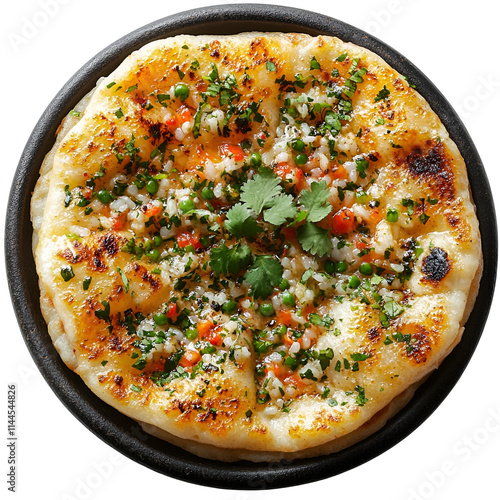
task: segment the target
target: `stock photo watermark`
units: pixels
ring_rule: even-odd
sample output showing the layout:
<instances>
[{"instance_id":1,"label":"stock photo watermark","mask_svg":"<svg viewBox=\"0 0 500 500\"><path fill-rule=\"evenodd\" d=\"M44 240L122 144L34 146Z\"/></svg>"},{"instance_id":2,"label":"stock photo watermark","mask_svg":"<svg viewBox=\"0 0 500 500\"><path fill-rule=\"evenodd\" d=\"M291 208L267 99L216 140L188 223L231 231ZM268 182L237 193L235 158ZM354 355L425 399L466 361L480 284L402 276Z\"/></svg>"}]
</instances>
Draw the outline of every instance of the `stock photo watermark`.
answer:
<instances>
[{"instance_id":1,"label":"stock photo watermark","mask_svg":"<svg viewBox=\"0 0 500 500\"><path fill-rule=\"evenodd\" d=\"M61 8L73 0L39 0L37 3L38 8L30 14L21 17L17 29L9 32L7 36L11 47L16 54L41 32L59 12Z\"/></svg>"},{"instance_id":2,"label":"stock photo watermark","mask_svg":"<svg viewBox=\"0 0 500 500\"><path fill-rule=\"evenodd\" d=\"M473 458L492 437L494 435L500 431L500 405L496 409L490 408L487 415L481 424L475 428L472 432L464 434L454 443L451 449L452 456L441 463L441 465L432 470L424 473L425 478L418 487L411 488L408 492L407 500L426 500L431 498L446 485L450 478L458 473L463 465Z\"/></svg>"},{"instance_id":3,"label":"stock photo watermark","mask_svg":"<svg viewBox=\"0 0 500 500\"><path fill-rule=\"evenodd\" d=\"M80 477L75 478L74 482L75 482L73 491L70 493L64 493L60 496L60 500L85 500L91 498L96 491L111 477L116 470L116 468L124 464L125 460L125 457L116 451L112 451L105 460L91 462L92 470Z\"/></svg>"},{"instance_id":4,"label":"stock photo watermark","mask_svg":"<svg viewBox=\"0 0 500 500\"><path fill-rule=\"evenodd\" d=\"M7 488L9 492L16 492L17 480L17 420L16 416L17 394L17 388L15 384L9 384L7 387L7 463Z\"/></svg>"},{"instance_id":5,"label":"stock photo watermark","mask_svg":"<svg viewBox=\"0 0 500 500\"><path fill-rule=\"evenodd\" d=\"M374 35L378 36L382 34L383 29L388 27L392 22L394 18L403 12L408 5L412 3L413 0L389 0L384 8L375 11L371 11L370 15L371 19L365 24L365 30Z\"/></svg>"},{"instance_id":6,"label":"stock photo watermark","mask_svg":"<svg viewBox=\"0 0 500 500\"><path fill-rule=\"evenodd\" d=\"M479 109L480 109L483 103L489 100L497 93L500 86L500 80L495 76L490 74L486 76L482 75L477 76L476 82L473 91L469 94L460 102L454 104L454 106L457 110L460 116L464 118L468 118L472 115Z\"/></svg>"}]
</instances>

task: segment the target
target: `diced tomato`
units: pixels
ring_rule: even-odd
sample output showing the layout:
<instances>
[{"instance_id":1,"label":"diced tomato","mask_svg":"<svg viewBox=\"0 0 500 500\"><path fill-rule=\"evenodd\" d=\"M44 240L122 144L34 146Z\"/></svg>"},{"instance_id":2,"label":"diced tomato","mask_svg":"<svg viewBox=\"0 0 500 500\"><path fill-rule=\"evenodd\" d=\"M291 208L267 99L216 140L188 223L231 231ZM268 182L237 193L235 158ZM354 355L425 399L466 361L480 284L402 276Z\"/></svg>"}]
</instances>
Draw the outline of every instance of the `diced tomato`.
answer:
<instances>
[{"instance_id":1,"label":"diced tomato","mask_svg":"<svg viewBox=\"0 0 500 500\"><path fill-rule=\"evenodd\" d=\"M191 120L192 119L192 115L190 110L186 106L182 106L178 111L176 116L178 124L180 125Z\"/></svg>"},{"instance_id":2,"label":"diced tomato","mask_svg":"<svg viewBox=\"0 0 500 500\"><path fill-rule=\"evenodd\" d=\"M127 215L125 212L121 212L123 213L117 214L112 218L113 222L113 230L118 231L124 228Z\"/></svg>"},{"instance_id":3,"label":"diced tomato","mask_svg":"<svg viewBox=\"0 0 500 500\"><path fill-rule=\"evenodd\" d=\"M236 162L244 160L245 155L243 150L240 145L229 144L225 144L219 147L219 153L221 157L226 157L231 156Z\"/></svg>"},{"instance_id":4,"label":"diced tomato","mask_svg":"<svg viewBox=\"0 0 500 500\"><path fill-rule=\"evenodd\" d=\"M344 208L336 213L332 218L331 224L331 228L334 234L347 234L353 231L355 227L356 222L354 214L349 208Z\"/></svg>"},{"instance_id":5,"label":"diced tomato","mask_svg":"<svg viewBox=\"0 0 500 500\"><path fill-rule=\"evenodd\" d=\"M305 384L298 374L292 374L283 379L283 383L287 385L291 385L294 386L298 389L303 389L305 386Z\"/></svg>"},{"instance_id":6,"label":"diced tomato","mask_svg":"<svg viewBox=\"0 0 500 500\"><path fill-rule=\"evenodd\" d=\"M162 206L160 205L147 204L145 207L146 208L145 213L144 211L146 217L152 217L158 215L162 212Z\"/></svg>"},{"instance_id":7,"label":"diced tomato","mask_svg":"<svg viewBox=\"0 0 500 500\"><path fill-rule=\"evenodd\" d=\"M295 186L296 190L301 190L304 186L304 172L299 168L295 166L289 164L285 162L279 162L274 169L274 173L284 181L289 182Z\"/></svg>"},{"instance_id":8,"label":"diced tomato","mask_svg":"<svg viewBox=\"0 0 500 500\"><path fill-rule=\"evenodd\" d=\"M197 328L199 335L203 338L208 341L213 345L222 345L222 338L220 334L221 328L213 323L212 321L206 320L198 323Z\"/></svg>"},{"instance_id":9,"label":"diced tomato","mask_svg":"<svg viewBox=\"0 0 500 500\"><path fill-rule=\"evenodd\" d=\"M275 174L281 178L283 180L285 180L287 175L292 173L291 172L291 167L289 164L285 162L280 162L282 163L278 163L274 170Z\"/></svg>"},{"instance_id":10,"label":"diced tomato","mask_svg":"<svg viewBox=\"0 0 500 500\"><path fill-rule=\"evenodd\" d=\"M377 224L381 221L383 217L383 213L379 210L376 208L375 208L371 210L370 216L370 220L373 224Z\"/></svg>"},{"instance_id":11,"label":"diced tomato","mask_svg":"<svg viewBox=\"0 0 500 500\"><path fill-rule=\"evenodd\" d=\"M177 237L177 243L180 248L184 248L190 245L192 245L195 250L199 250L199 249L203 248L199 240L199 237L196 235L188 233L180 233Z\"/></svg>"},{"instance_id":12,"label":"diced tomato","mask_svg":"<svg viewBox=\"0 0 500 500\"><path fill-rule=\"evenodd\" d=\"M199 322L197 326L198 331L201 337L204 337L206 333L207 334L209 330L215 326L213 322L209 320Z\"/></svg>"},{"instance_id":13,"label":"diced tomato","mask_svg":"<svg viewBox=\"0 0 500 500\"><path fill-rule=\"evenodd\" d=\"M281 364L276 362L273 362L265 366L264 371L266 374L270 371L272 371L276 376L276 377L280 378L286 375L290 375L292 373L290 369L287 367Z\"/></svg>"},{"instance_id":14,"label":"diced tomato","mask_svg":"<svg viewBox=\"0 0 500 500\"><path fill-rule=\"evenodd\" d=\"M186 122L192 120L192 115L190 109L185 106L181 106L178 110L176 114L166 121L167 126L172 128L176 128Z\"/></svg>"},{"instance_id":15,"label":"diced tomato","mask_svg":"<svg viewBox=\"0 0 500 500\"><path fill-rule=\"evenodd\" d=\"M359 250L372 249L372 244L364 235L357 233L354 238L354 244ZM375 258L375 253L371 250L368 251L368 252L361 256L361 260L368 262L372 262Z\"/></svg>"},{"instance_id":16,"label":"diced tomato","mask_svg":"<svg viewBox=\"0 0 500 500\"><path fill-rule=\"evenodd\" d=\"M188 349L183 355L180 360L179 365L185 368L191 367L195 365L199 362L201 358L201 354L197 351L196 350Z\"/></svg>"},{"instance_id":17,"label":"diced tomato","mask_svg":"<svg viewBox=\"0 0 500 500\"><path fill-rule=\"evenodd\" d=\"M292 323L292 314L290 310L284 309L279 311L278 311L276 319L279 324L282 324L289 327Z\"/></svg>"},{"instance_id":18,"label":"diced tomato","mask_svg":"<svg viewBox=\"0 0 500 500\"><path fill-rule=\"evenodd\" d=\"M336 179L343 179L347 178L347 172L344 166L343 165L339 165L331 174L332 177Z\"/></svg>"},{"instance_id":19,"label":"diced tomato","mask_svg":"<svg viewBox=\"0 0 500 500\"><path fill-rule=\"evenodd\" d=\"M221 328L217 326L213 325L212 326L202 337L211 343L212 345L217 346L221 345L223 340L220 334Z\"/></svg>"},{"instance_id":20,"label":"diced tomato","mask_svg":"<svg viewBox=\"0 0 500 500\"><path fill-rule=\"evenodd\" d=\"M177 305L175 302L171 302L168 307L167 313L166 314L168 318L173 319L177 316L177 309L178 311Z\"/></svg>"}]
</instances>

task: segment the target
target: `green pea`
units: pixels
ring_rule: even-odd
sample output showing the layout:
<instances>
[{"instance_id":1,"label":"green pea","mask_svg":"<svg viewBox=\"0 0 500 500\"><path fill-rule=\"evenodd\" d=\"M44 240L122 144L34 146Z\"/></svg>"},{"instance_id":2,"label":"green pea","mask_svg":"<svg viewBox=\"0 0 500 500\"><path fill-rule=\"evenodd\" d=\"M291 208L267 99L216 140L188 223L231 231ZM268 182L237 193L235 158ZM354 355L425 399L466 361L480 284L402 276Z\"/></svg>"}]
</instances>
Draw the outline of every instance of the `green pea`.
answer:
<instances>
[{"instance_id":1,"label":"green pea","mask_svg":"<svg viewBox=\"0 0 500 500\"><path fill-rule=\"evenodd\" d=\"M160 252L157 250L155 249L148 252L146 252L146 255L151 261L156 262L158 261L160 257Z\"/></svg>"},{"instance_id":2,"label":"green pea","mask_svg":"<svg viewBox=\"0 0 500 500\"><path fill-rule=\"evenodd\" d=\"M361 282L359 278L356 276L351 276L349 279L348 284L349 288L354 289L355 289L359 286Z\"/></svg>"},{"instance_id":3,"label":"green pea","mask_svg":"<svg viewBox=\"0 0 500 500\"><path fill-rule=\"evenodd\" d=\"M302 153L301 153L295 156L295 163L298 165L305 165L308 161L308 157L306 154Z\"/></svg>"},{"instance_id":4,"label":"green pea","mask_svg":"<svg viewBox=\"0 0 500 500\"><path fill-rule=\"evenodd\" d=\"M332 274L336 272L336 265L333 261L329 260L328 260L324 262L324 269L326 273Z\"/></svg>"},{"instance_id":5,"label":"green pea","mask_svg":"<svg viewBox=\"0 0 500 500\"><path fill-rule=\"evenodd\" d=\"M341 273L345 272L347 270L347 266L346 262L342 261L341 261L336 264L336 272Z\"/></svg>"},{"instance_id":6,"label":"green pea","mask_svg":"<svg viewBox=\"0 0 500 500\"><path fill-rule=\"evenodd\" d=\"M157 180L155 179L151 179L147 182L146 187L146 189L149 194L156 194L159 188L159 184Z\"/></svg>"},{"instance_id":7,"label":"green pea","mask_svg":"<svg viewBox=\"0 0 500 500\"><path fill-rule=\"evenodd\" d=\"M106 189L102 189L97 193L97 197L100 202L104 204L107 204L111 202L111 195Z\"/></svg>"},{"instance_id":8,"label":"green pea","mask_svg":"<svg viewBox=\"0 0 500 500\"><path fill-rule=\"evenodd\" d=\"M214 193L212 189L208 187L206 187L202 189L201 193L201 197L205 200L210 200L214 198Z\"/></svg>"},{"instance_id":9,"label":"green pea","mask_svg":"<svg viewBox=\"0 0 500 500\"><path fill-rule=\"evenodd\" d=\"M282 336L286 334L287 330L287 329L286 325L280 324L275 330L275 334Z\"/></svg>"},{"instance_id":10,"label":"green pea","mask_svg":"<svg viewBox=\"0 0 500 500\"><path fill-rule=\"evenodd\" d=\"M145 244L144 245L144 250L147 252L152 250L153 246L153 244L151 240L146 240Z\"/></svg>"},{"instance_id":11,"label":"green pea","mask_svg":"<svg viewBox=\"0 0 500 500\"><path fill-rule=\"evenodd\" d=\"M372 266L368 263L367 262L363 262L360 266L359 268L359 272L364 275L369 276L370 276L373 274L373 270Z\"/></svg>"},{"instance_id":12,"label":"green pea","mask_svg":"<svg viewBox=\"0 0 500 500\"><path fill-rule=\"evenodd\" d=\"M297 139L292 142L292 147L295 151L302 152L304 149L305 145L304 141L300 139Z\"/></svg>"},{"instance_id":13,"label":"green pea","mask_svg":"<svg viewBox=\"0 0 500 500\"><path fill-rule=\"evenodd\" d=\"M256 168L260 166L262 162L261 154L257 152L254 152L250 157L250 163L252 167Z\"/></svg>"},{"instance_id":14,"label":"green pea","mask_svg":"<svg viewBox=\"0 0 500 500\"><path fill-rule=\"evenodd\" d=\"M187 329L185 333L185 337L189 340L195 340L198 336L198 331L196 327L191 327Z\"/></svg>"},{"instance_id":15,"label":"green pea","mask_svg":"<svg viewBox=\"0 0 500 500\"><path fill-rule=\"evenodd\" d=\"M287 110L287 112L291 117L295 118L299 116L299 115L298 111L294 108L293 107L289 107Z\"/></svg>"},{"instance_id":16,"label":"green pea","mask_svg":"<svg viewBox=\"0 0 500 500\"><path fill-rule=\"evenodd\" d=\"M203 236L199 238L199 241L203 248L207 248L209 246L210 242L209 238L205 236Z\"/></svg>"},{"instance_id":17,"label":"green pea","mask_svg":"<svg viewBox=\"0 0 500 500\"><path fill-rule=\"evenodd\" d=\"M387 221L394 223L397 222L399 215L398 210L394 209L390 209L387 211L387 215L386 217Z\"/></svg>"},{"instance_id":18,"label":"green pea","mask_svg":"<svg viewBox=\"0 0 500 500\"><path fill-rule=\"evenodd\" d=\"M280 283L279 286L280 290L283 290L281 291L288 289L290 285L289 284L288 280L287 280L283 278Z\"/></svg>"},{"instance_id":19,"label":"green pea","mask_svg":"<svg viewBox=\"0 0 500 500\"><path fill-rule=\"evenodd\" d=\"M273 315L274 313L274 309L271 303L265 303L260 306L259 310L262 315L268 317Z\"/></svg>"},{"instance_id":20,"label":"green pea","mask_svg":"<svg viewBox=\"0 0 500 500\"><path fill-rule=\"evenodd\" d=\"M154 320L155 324L160 325L165 325L167 322L167 318L166 314L162 313L161 313L154 315Z\"/></svg>"},{"instance_id":21,"label":"green pea","mask_svg":"<svg viewBox=\"0 0 500 500\"><path fill-rule=\"evenodd\" d=\"M230 299L225 302L222 307L222 311L227 314L231 314L235 313L237 309L237 305L235 301Z\"/></svg>"},{"instance_id":22,"label":"green pea","mask_svg":"<svg viewBox=\"0 0 500 500\"><path fill-rule=\"evenodd\" d=\"M161 245L162 241L162 240L161 236L157 235L155 235L154 238L154 246L157 247Z\"/></svg>"},{"instance_id":23,"label":"green pea","mask_svg":"<svg viewBox=\"0 0 500 500\"><path fill-rule=\"evenodd\" d=\"M291 307L295 306L295 298L293 294L289 292L284 292L282 295L282 300L284 305Z\"/></svg>"},{"instance_id":24,"label":"green pea","mask_svg":"<svg viewBox=\"0 0 500 500\"><path fill-rule=\"evenodd\" d=\"M182 212L187 212L191 211L195 209L195 205L193 201L191 199L187 199L180 202L179 207Z\"/></svg>"},{"instance_id":25,"label":"green pea","mask_svg":"<svg viewBox=\"0 0 500 500\"><path fill-rule=\"evenodd\" d=\"M189 95L189 88L186 84L180 83L175 86L174 91L174 96L178 98L182 101L185 101Z\"/></svg>"}]
</instances>

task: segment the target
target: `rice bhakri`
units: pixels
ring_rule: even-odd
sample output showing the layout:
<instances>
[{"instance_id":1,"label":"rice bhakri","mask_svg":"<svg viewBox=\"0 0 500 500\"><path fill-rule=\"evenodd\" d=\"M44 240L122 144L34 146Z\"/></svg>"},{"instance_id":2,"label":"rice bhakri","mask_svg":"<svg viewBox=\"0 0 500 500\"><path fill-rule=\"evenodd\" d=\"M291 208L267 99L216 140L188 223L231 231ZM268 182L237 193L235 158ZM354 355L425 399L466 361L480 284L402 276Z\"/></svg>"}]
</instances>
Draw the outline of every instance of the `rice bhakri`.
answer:
<instances>
[{"instance_id":1,"label":"rice bhakri","mask_svg":"<svg viewBox=\"0 0 500 500\"><path fill-rule=\"evenodd\" d=\"M199 455L224 460L275 460L324 454L344 448L373 432L409 400L415 387L437 366L459 341L477 292L482 266L480 235L463 159L437 116L407 80L370 51L331 37L275 33L249 33L232 36L179 36L151 43L131 55L72 111L61 125L55 146L45 159L33 197L34 254L40 281L42 309L55 345L64 360L102 400L140 422L147 431Z\"/></svg>"}]
</instances>

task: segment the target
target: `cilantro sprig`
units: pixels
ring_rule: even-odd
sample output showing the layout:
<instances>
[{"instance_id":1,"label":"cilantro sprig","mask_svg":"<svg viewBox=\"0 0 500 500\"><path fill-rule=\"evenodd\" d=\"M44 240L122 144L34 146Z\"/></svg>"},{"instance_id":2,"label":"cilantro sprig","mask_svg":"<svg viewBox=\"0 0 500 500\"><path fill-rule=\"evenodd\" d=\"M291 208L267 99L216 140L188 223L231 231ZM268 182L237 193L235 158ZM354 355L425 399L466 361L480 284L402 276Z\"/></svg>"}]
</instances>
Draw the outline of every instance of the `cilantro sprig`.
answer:
<instances>
[{"instance_id":1,"label":"cilantro sprig","mask_svg":"<svg viewBox=\"0 0 500 500\"><path fill-rule=\"evenodd\" d=\"M270 255L258 255L253 264L245 274L245 279L251 286L254 298L258 299L260 298L265 299L273 293L274 288L280 284L283 274L283 267L276 258Z\"/></svg>"}]
</instances>

